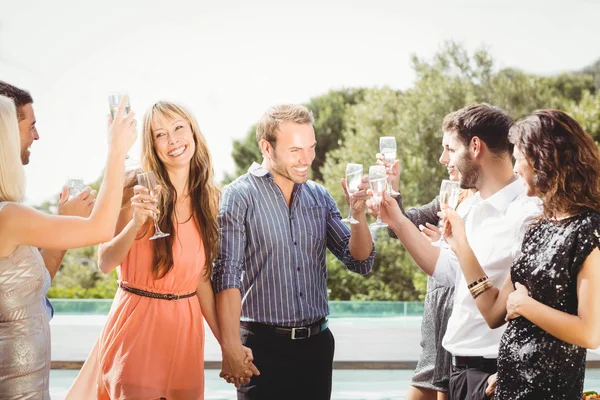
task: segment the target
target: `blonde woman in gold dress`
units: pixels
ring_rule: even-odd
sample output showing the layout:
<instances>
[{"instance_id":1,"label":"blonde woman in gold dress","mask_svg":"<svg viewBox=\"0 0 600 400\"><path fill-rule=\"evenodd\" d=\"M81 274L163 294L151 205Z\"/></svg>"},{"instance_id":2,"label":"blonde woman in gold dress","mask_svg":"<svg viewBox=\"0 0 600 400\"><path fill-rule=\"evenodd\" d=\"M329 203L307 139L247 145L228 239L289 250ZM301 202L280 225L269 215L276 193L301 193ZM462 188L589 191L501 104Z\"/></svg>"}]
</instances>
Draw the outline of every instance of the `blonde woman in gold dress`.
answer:
<instances>
[{"instance_id":1,"label":"blonde woman in gold dress","mask_svg":"<svg viewBox=\"0 0 600 400\"><path fill-rule=\"evenodd\" d=\"M0 95L0 398L10 400L49 399L50 343L50 332L48 318L42 299L44 295L42 288L47 272L38 248L65 249L82 247L106 241L113 237L120 209L124 176L124 164L126 155L136 138L134 114L125 115L123 102L108 134L109 148L104 179L94 208L89 218L47 215L22 204L24 197L24 172L20 156L20 140L15 105L11 99Z\"/></svg>"}]
</instances>

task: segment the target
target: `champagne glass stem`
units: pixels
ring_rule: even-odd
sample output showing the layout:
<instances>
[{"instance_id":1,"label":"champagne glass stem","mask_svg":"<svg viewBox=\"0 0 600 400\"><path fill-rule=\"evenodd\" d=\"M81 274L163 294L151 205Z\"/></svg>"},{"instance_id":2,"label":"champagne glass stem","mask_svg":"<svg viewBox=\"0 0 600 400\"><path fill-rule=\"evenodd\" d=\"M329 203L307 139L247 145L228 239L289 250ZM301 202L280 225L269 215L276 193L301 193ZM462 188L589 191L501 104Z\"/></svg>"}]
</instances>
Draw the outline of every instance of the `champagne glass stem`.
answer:
<instances>
[{"instance_id":1,"label":"champagne glass stem","mask_svg":"<svg viewBox=\"0 0 600 400\"><path fill-rule=\"evenodd\" d=\"M155 232L161 232L160 228L159 228L156 214L152 212L152 215L155 228Z\"/></svg>"},{"instance_id":2,"label":"champagne glass stem","mask_svg":"<svg viewBox=\"0 0 600 400\"><path fill-rule=\"evenodd\" d=\"M440 229L440 235L439 242L441 243L445 242L444 231L444 225L445 211L441 210L442 216L439 223Z\"/></svg>"}]
</instances>

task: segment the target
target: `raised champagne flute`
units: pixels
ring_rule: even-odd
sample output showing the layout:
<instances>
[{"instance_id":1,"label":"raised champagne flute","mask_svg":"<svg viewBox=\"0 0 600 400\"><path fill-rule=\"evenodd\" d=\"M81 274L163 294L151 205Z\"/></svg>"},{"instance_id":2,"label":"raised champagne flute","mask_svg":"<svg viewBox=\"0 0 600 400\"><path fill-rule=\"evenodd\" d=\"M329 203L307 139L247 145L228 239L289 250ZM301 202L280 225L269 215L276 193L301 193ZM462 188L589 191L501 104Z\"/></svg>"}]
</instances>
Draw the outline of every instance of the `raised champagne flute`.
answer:
<instances>
[{"instance_id":1,"label":"raised champagne flute","mask_svg":"<svg viewBox=\"0 0 600 400\"><path fill-rule=\"evenodd\" d=\"M114 91L109 93L108 97L111 116L113 120L115 119L118 109L120 103L122 99L127 93L124 91ZM130 111L130 105L129 100L125 106L125 117Z\"/></svg>"},{"instance_id":2,"label":"raised champagne flute","mask_svg":"<svg viewBox=\"0 0 600 400\"><path fill-rule=\"evenodd\" d=\"M157 185L154 172L150 171L150 172L138 174L137 176L138 184L148 189L151 196L155 199L156 203L158 202L156 191ZM163 233L159 228L156 214L152 212L152 216L154 223L155 231L154 235L149 239L152 240L168 236L171 234L167 233Z\"/></svg>"},{"instance_id":3,"label":"raised champagne flute","mask_svg":"<svg viewBox=\"0 0 600 400\"><path fill-rule=\"evenodd\" d=\"M85 187L85 185L83 179L78 177L69 177L67 180L66 186L68 187L69 193L69 198L72 198L78 195Z\"/></svg>"},{"instance_id":4,"label":"raised champagne flute","mask_svg":"<svg viewBox=\"0 0 600 400\"><path fill-rule=\"evenodd\" d=\"M439 198L440 206L444 205L453 210L457 208L459 200L460 194L460 183L449 180L443 180L440 187L440 191ZM440 220L440 229L441 233L440 238L437 242L433 242L432 245L436 246L440 246L445 242L443 224L442 226L442 220ZM442 209L446 209L443 206Z\"/></svg>"},{"instance_id":5,"label":"raised champagne flute","mask_svg":"<svg viewBox=\"0 0 600 400\"><path fill-rule=\"evenodd\" d=\"M109 107L111 115L112 120L114 120L118 111L119 106L123 97L128 93L122 90L120 91L114 91L109 93L108 97ZM126 156L126 170L135 169L139 164L137 161L133 160L128 153ZM125 106L125 116L127 116L131 110L130 104L129 97Z\"/></svg>"},{"instance_id":6,"label":"raised champagne flute","mask_svg":"<svg viewBox=\"0 0 600 400\"><path fill-rule=\"evenodd\" d=\"M360 222L354 218L352 214L353 210L353 195L358 192L360 183L362 182L363 168L361 164L348 163L346 169L346 184L350 199L349 216L341 221L351 224L357 224Z\"/></svg>"},{"instance_id":7,"label":"raised champagne flute","mask_svg":"<svg viewBox=\"0 0 600 400\"><path fill-rule=\"evenodd\" d=\"M396 138L393 136L381 136L380 139L380 152L383 156L385 166L389 172L392 169L397 157L397 149ZM400 193L395 191L392 186L391 177L387 177L387 193L394 197L399 195Z\"/></svg>"},{"instance_id":8,"label":"raised champagne flute","mask_svg":"<svg viewBox=\"0 0 600 400\"><path fill-rule=\"evenodd\" d=\"M375 222L370 225L371 228L384 228L389 225L385 223L381 220L381 208L380 204L382 199L382 195L386 188L387 176L386 167L381 165L377 165L369 167L369 182L372 193L372 199L373 203L377 206L377 218Z\"/></svg>"}]
</instances>

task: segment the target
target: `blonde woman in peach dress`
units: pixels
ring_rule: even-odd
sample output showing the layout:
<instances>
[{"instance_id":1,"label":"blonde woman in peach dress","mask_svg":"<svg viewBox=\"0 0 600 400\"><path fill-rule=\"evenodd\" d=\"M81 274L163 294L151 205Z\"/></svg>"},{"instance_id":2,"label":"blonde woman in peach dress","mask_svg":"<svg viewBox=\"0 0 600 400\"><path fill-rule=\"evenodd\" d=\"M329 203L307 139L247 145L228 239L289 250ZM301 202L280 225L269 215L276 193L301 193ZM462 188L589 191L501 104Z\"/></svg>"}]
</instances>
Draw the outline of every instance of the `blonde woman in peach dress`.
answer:
<instances>
[{"instance_id":1,"label":"blonde woman in peach dress","mask_svg":"<svg viewBox=\"0 0 600 400\"><path fill-rule=\"evenodd\" d=\"M219 192L213 180L213 169L208 148L195 119L185 108L175 103L158 102L149 109L144 118L142 145L142 172L153 171L161 191L157 202L133 175L125 187L124 200L114 239L99 248L99 267L105 274L118 267L119 286L105 327L67 396L68 400L95 399L144 399L195 400L204 398L204 318L218 341L220 336L216 315L214 296L210 280L212 262L216 253L218 238L216 218ZM150 241L155 232L152 214L157 215L159 230L170 235Z\"/></svg>"},{"instance_id":2,"label":"blonde woman in peach dress","mask_svg":"<svg viewBox=\"0 0 600 400\"><path fill-rule=\"evenodd\" d=\"M48 215L22 204L25 194L24 172L20 154L20 141L15 103L6 97L0 95L0 398L7 400L49 400L50 344L50 332L48 315L45 310L43 285L49 274L38 248L66 249L86 246L102 242L111 237L116 225L122 197L123 173L125 158L136 137L134 114L124 115L124 99L109 132L109 149L104 178L93 210L89 218Z\"/></svg>"}]
</instances>

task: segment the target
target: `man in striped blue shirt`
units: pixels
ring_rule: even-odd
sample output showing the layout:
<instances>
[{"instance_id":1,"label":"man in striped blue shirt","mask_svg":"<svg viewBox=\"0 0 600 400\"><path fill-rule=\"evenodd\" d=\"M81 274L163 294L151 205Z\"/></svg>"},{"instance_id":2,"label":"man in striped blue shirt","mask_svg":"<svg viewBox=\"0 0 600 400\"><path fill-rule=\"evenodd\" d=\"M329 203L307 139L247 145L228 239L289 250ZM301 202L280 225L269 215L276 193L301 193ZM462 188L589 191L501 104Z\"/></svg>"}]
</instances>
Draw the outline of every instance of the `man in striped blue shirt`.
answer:
<instances>
[{"instance_id":1,"label":"man in striped blue shirt","mask_svg":"<svg viewBox=\"0 0 600 400\"><path fill-rule=\"evenodd\" d=\"M220 250L215 261L213 280L222 339L223 363L222 376L238 386L238 400L301 399L330 399L334 340L327 326L328 313L326 255L327 248L352 271L366 275L372 268L375 251L365 214L366 181L362 182L359 193L354 194L353 214L359 223L348 228L341 220L341 215L332 197L324 187L308 179L308 173L315 156L316 144L312 113L301 105L280 105L271 108L263 115L257 127L257 139L263 155L262 165L254 163L247 173L224 188L218 217L221 237ZM254 364L261 373L253 376L244 364L245 354L241 345L250 346L254 355Z\"/></svg>"}]
</instances>

